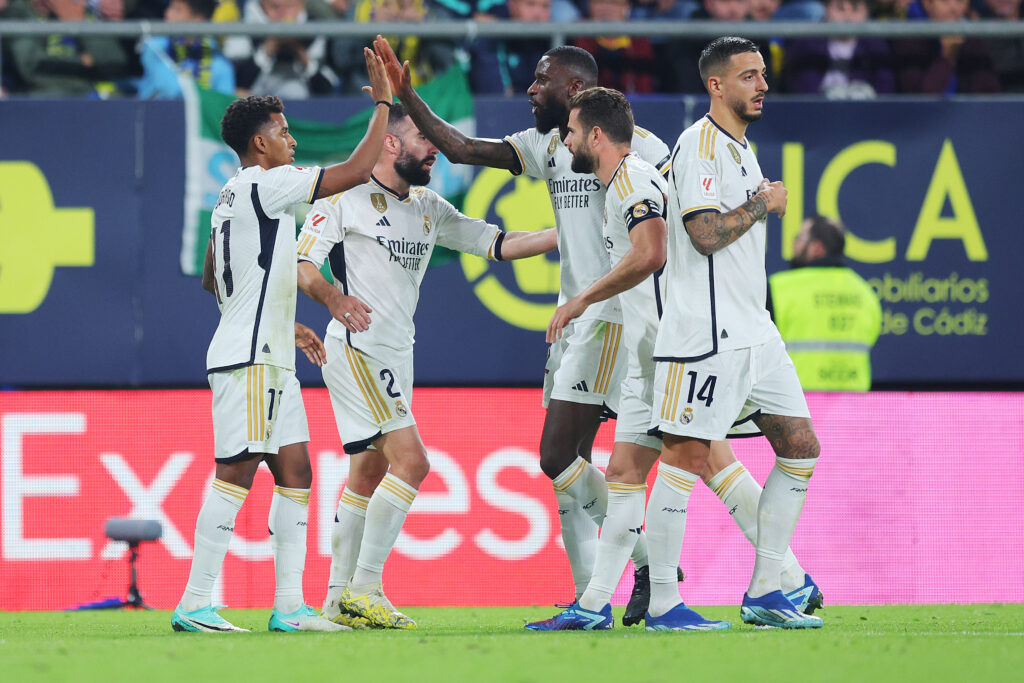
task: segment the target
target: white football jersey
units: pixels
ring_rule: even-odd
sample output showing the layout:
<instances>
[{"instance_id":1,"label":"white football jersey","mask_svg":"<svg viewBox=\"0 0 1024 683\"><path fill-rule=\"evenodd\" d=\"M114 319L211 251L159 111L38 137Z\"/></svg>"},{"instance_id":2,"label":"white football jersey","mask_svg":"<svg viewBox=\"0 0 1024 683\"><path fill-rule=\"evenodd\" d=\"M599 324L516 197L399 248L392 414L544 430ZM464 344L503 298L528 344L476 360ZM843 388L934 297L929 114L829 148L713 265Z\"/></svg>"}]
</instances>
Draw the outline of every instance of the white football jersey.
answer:
<instances>
[{"instance_id":1,"label":"white football jersey","mask_svg":"<svg viewBox=\"0 0 1024 683\"><path fill-rule=\"evenodd\" d=\"M612 177L605 201L605 219L603 225L605 244L613 268L632 248L630 233L636 226L652 218L664 218L667 199L667 183L656 168L633 154L628 154L620 163ZM654 346L661 310L659 272L649 276L642 282L618 295L623 310L623 331L628 358L627 376L634 377L654 375Z\"/></svg>"},{"instance_id":2,"label":"white football jersey","mask_svg":"<svg viewBox=\"0 0 1024 683\"><path fill-rule=\"evenodd\" d=\"M669 178L670 192L668 218L668 257L665 275L661 281L663 292L663 314L655 349L655 360L692 361L709 357L721 351L758 345L780 335L766 310L767 283L765 265L766 220L759 221L737 240L712 255L704 256L695 249L684 226L684 219L705 212L725 213L737 208L755 194L763 177L755 155L748 142L735 140L707 115L681 133L672 155Z\"/></svg>"},{"instance_id":3,"label":"white football jersey","mask_svg":"<svg viewBox=\"0 0 1024 683\"><path fill-rule=\"evenodd\" d=\"M571 170L572 155L561 139L557 128L543 134L532 128L504 137L515 151L524 173L528 176L546 181L557 227L560 262L560 284L559 305L563 304L608 272L610 265L608 255L600 242L605 196L603 184L592 174L579 174ZM632 141L632 149L638 156L659 169L666 167L669 159L669 148L656 135L636 126ZM619 323L623 319L617 296L589 307L579 320L598 319Z\"/></svg>"},{"instance_id":4,"label":"white football jersey","mask_svg":"<svg viewBox=\"0 0 1024 683\"><path fill-rule=\"evenodd\" d=\"M413 318L419 298L419 290L435 244L494 260L499 259L504 233L496 226L466 216L429 188L417 187L401 196L374 179L367 183L317 202L307 217L298 238L298 259L309 261L320 268L326 259L329 263L335 287L367 304L372 311L369 329L353 335L338 321L331 319L326 333L345 340L348 344L377 358L388 358L396 352L410 352L414 342Z\"/></svg>"},{"instance_id":5,"label":"white football jersey","mask_svg":"<svg viewBox=\"0 0 1024 683\"><path fill-rule=\"evenodd\" d=\"M212 215L211 236L213 240L215 285L221 317L207 353L207 372L214 372L258 364L266 364L294 370L295 364L294 330L297 278L295 251L296 230L292 208L295 204L314 201L324 173L320 167L300 168L286 165L267 170L257 166L242 168L223 186Z\"/></svg>"}]
</instances>

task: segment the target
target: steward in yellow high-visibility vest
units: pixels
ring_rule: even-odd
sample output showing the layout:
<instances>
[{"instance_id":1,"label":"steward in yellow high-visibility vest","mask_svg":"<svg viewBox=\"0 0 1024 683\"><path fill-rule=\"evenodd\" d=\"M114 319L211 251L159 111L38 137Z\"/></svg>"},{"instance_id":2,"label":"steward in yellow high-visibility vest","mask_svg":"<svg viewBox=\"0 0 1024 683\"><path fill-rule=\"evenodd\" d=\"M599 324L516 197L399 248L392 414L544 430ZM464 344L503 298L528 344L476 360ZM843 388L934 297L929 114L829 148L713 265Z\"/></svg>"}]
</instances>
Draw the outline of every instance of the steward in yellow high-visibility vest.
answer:
<instances>
[{"instance_id":1,"label":"steward in yellow high-visibility vest","mask_svg":"<svg viewBox=\"0 0 1024 683\"><path fill-rule=\"evenodd\" d=\"M805 390L832 391L868 391L871 385L870 351L880 334L881 308L877 295L866 281L843 262L845 239L843 226L838 222L819 216L811 216L804 222L795 243L791 270L774 274L769 280L774 319Z\"/></svg>"}]
</instances>

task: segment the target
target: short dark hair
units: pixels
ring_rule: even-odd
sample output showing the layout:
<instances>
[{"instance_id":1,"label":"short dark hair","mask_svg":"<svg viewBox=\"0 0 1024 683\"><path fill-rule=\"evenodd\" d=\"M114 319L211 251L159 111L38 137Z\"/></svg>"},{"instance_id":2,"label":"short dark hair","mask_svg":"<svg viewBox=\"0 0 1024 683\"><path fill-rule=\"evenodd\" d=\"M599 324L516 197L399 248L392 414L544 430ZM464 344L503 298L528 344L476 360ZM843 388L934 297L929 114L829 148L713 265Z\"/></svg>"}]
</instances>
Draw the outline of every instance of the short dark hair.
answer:
<instances>
[{"instance_id":1,"label":"short dark hair","mask_svg":"<svg viewBox=\"0 0 1024 683\"><path fill-rule=\"evenodd\" d=\"M615 143L631 143L634 127L634 120L629 102L623 94L616 90L603 87L593 87L579 92L569 100L569 111L578 110L577 118L582 126L587 130L597 126Z\"/></svg>"},{"instance_id":2,"label":"short dark hair","mask_svg":"<svg viewBox=\"0 0 1024 683\"><path fill-rule=\"evenodd\" d=\"M221 122L221 136L225 143L237 153L240 158L248 152L248 145L252 137L258 133L263 126L270 122L272 113L283 113L284 106L281 100L275 96L251 96L232 102L227 108Z\"/></svg>"},{"instance_id":3,"label":"short dark hair","mask_svg":"<svg viewBox=\"0 0 1024 683\"><path fill-rule=\"evenodd\" d=\"M715 39L705 46L700 55L698 66L701 79L706 84L709 77L723 66L728 64L732 56L748 52L759 52L758 46L749 39L735 36L723 36Z\"/></svg>"},{"instance_id":4,"label":"short dark hair","mask_svg":"<svg viewBox=\"0 0 1024 683\"><path fill-rule=\"evenodd\" d=\"M595 85L598 79L598 66L595 59L590 53L583 49L575 46L562 45L550 49L542 55L556 61L584 80L585 85L589 87Z\"/></svg>"},{"instance_id":5,"label":"short dark hair","mask_svg":"<svg viewBox=\"0 0 1024 683\"><path fill-rule=\"evenodd\" d=\"M809 234L810 239L818 241L822 244L828 257L842 256L845 248L845 229L840 221L827 218L817 214L813 214L806 219L810 221Z\"/></svg>"},{"instance_id":6,"label":"short dark hair","mask_svg":"<svg viewBox=\"0 0 1024 683\"><path fill-rule=\"evenodd\" d=\"M395 128L398 124L409 116L409 115L401 102L396 102L391 105L388 116L387 132L394 134L393 133Z\"/></svg>"},{"instance_id":7,"label":"short dark hair","mask_svg":"<svg viewBox=\"0 0 1024 683\"><path fill-rule=\"evenodd\" d=\"M220 0L180 0L190 7L192 14L203 17L208 20L212 17Z\"/></svg>"}]
</instances>

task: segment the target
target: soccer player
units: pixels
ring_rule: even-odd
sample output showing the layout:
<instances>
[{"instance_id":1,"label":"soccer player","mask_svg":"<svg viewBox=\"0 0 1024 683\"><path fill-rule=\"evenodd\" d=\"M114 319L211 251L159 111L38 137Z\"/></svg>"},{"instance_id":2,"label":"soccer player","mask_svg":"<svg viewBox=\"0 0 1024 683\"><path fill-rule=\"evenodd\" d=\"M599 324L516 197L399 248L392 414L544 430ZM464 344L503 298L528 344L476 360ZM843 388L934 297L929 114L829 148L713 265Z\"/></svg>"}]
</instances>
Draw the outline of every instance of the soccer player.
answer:
<instances>
[{"instance_id":1,"label":"soccer player","mask_svg":"<svg viewBox=\"0 0 1024 683\"><path fill-rule=\"evenodd\" d=\"M202 286L216 296L221 316L207 355L208 378L212 390L216 477L197 517L193 560L186 590L172 617L173 630L210 632L245 631L225 621L211 604L211 592L229 544L237 514L247 496L259 463L266 462L275 479L269 522L275 564L276 592L269 627L271 631L333 631L349 629L323 618L303 602L302 577L305 562L307 507L312 477L307 448L308 430L300 389L294 370L296 344L318 365L326 359L323 345L309 329L295 324L297 274L294 205L337 193L366 181L383 142L392 95L381 61L368 49L364 52L371 85L366 89L377 103L365 137L347 161L325 168L292 166L296 142L289 132L281 101L275 97L249 97L230 104L221 122L221 137L239 156L241 167L223 188L213 213Z\"/></svg>"},{"instance_id":2,"label":"soccer player","mask_svg":"<svg viewBox=\"0 0 1024 683\"><path fill-rule=\"evenodd\" d=\"M764 262L767 213L785 214L787 191L781 182L765 179L745 135L748 125L760 119L767 87L764 61L754 42L738 37L721 37L705 46L698 66L711 100L710 112L680 134L672 154L670 178L669 249L664 284L665 300L654 351L656 364L653 426L664 433L661 461L647 507L646 522L651 563L651 598L648 615L656 621L683 604L673 577L682 546L689 495L709 457L710 441L721 440L736 422L752 420L769 440L777 461L758 500L755 570L741 607L741 618L748 623L787 628L818 628L823 620L801 611L781 590L782 565L820 450L795 368L765 307L767 283Z\"/></svg>"},{"instance_id":3,"label":"soccer player","mask_svg":"<svg viewBox=\"0 0 1024 683\"><path fill-rule=\"evenodd\" d=\"M555 343L569 324L596 303L618 296L623 310L623 335L628 358L626 376L622 384L613 451L606 474L608 502L591 580L579 600L551 619L526 625L531 630L606 630L614 626L610 600L643 527L646 476L662 448L659 436L648 434L652 410L654 371L653 351L661 306L658 276L666 259L666 231L665 215L667 186L659 170L631 153L630 145L634 129L631 107L619 91L596 87L578 93L569 101L569 116L565 143L572 155L572 170L581 173L594 173L607 190L602 232L612 269L557 309L548 327L547 342ZM647 619L648 630L665 628L714 629L730 627L727 622L708 621L688 609L684 615L677 610L658 620Z\"/></svg>"},{"instance_id":4,"label":"soccer player","mask_svg":"<svg viewBox=\"0 0 1024 683\"><path fill-rule=\"evenodd\" d=\"M412 412L414 317L420 286L435 244L499 261L530 257L556 248L554 229L532 232L503 232L498 227L464 215L426 186L438 151L417 128L400 103L391 107L383 150L368 183L316 203L307 217L298 241L299 286L308 296L327 307L332 316L325 339L327 361L322 370L346 453L350 455L349 478L341 497L332 534L332 566L322 614L340 624L357 617L378 628L415 629L415 622L397 610L383 593L382 570L430 464ZM329 284L318 269L328 261L335 284Z\"/></svg>"},{"instance_id":5,"label":"soccer player","mask_svg":"<svg viewBox=\"0 0 1024 683\"><path fill-rule=\"evenodd\" d=\"M469 138L434 114L412 88L408 67L400 64L387 42L378 36L375 47L389 72L394 90L421 131L453 162L500 168L546 180L555 217L560 261L560 303L565 303L610 271L609 258L600 238L605 188L592 173L578 173L571 168L572 156L563 142L568 121L570 96L597 85L598 69L593 57L583 49L565 45L549 50L537 64L534 82L527 91L536 122L535 128L518 132L500 140ZM622 313L616 296L589 306L550 347L544 375L544 404L547 411L540 444L540 467L552 481L557 502L562 536L575 584L575 598L579 598L591 578L599 528L608 502L604 474L590 462L592 444L604 413L617 408L617 392L623 372ZM642 619L648 603L647 553L642 537L633 551L634 589L623 623L635 623ZM636 154L659 169L668 165L668 147L651 132L635 127L630 145Z\"/></svg>"}]
</instances>

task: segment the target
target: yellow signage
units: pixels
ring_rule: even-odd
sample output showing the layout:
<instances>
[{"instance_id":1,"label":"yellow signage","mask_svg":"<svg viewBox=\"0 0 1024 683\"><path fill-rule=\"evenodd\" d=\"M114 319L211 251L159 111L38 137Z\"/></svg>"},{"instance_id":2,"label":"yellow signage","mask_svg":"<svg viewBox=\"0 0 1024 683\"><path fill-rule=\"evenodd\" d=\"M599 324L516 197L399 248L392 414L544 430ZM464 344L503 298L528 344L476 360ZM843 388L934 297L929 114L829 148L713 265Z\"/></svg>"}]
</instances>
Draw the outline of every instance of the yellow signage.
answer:
<instances>
[{"instance_id":1,"label":"yellow signage","mask_svg":"<svg viewBox=\"0 0 1024 683\"><path fill-rule=\"evenodd\" d=\"M48 294L55 267L92 266L94 262L94 211L90 208L55 208L47 180L39 168L29 161L0 162L0 313L30 313L40 306Z\"/></svg>"}]
</instances>

